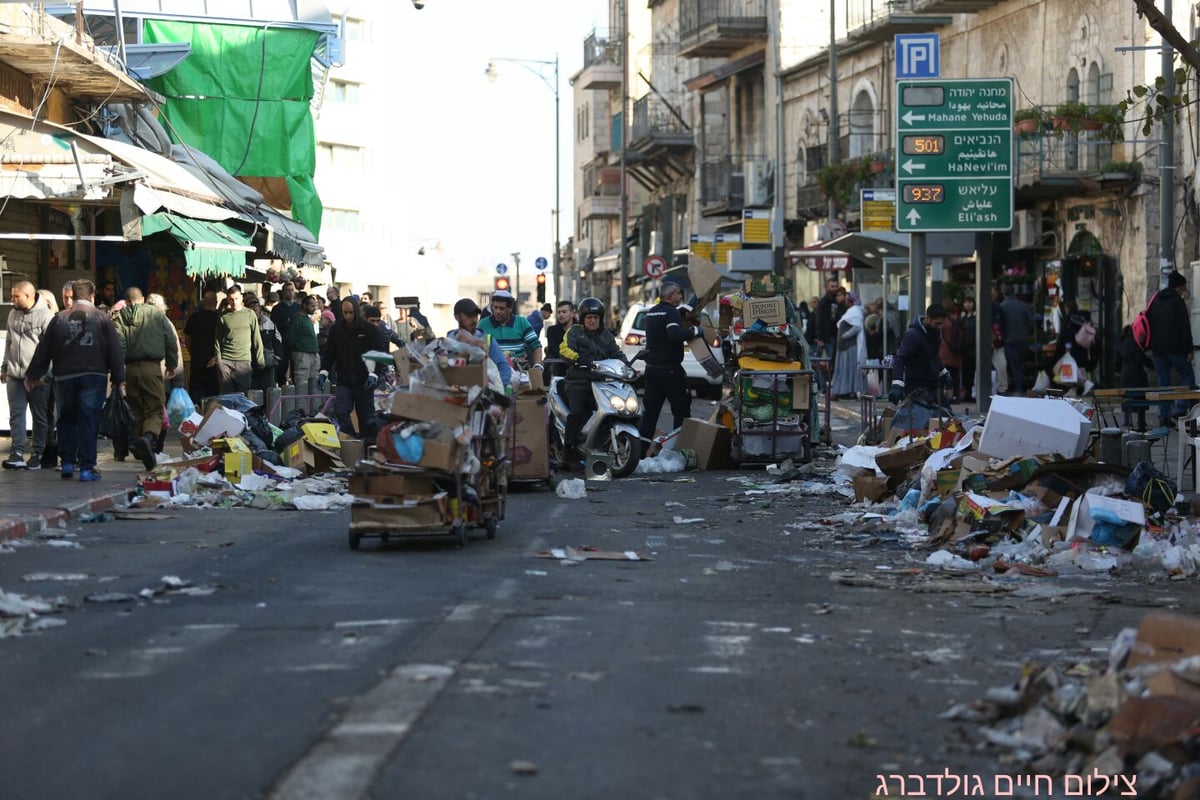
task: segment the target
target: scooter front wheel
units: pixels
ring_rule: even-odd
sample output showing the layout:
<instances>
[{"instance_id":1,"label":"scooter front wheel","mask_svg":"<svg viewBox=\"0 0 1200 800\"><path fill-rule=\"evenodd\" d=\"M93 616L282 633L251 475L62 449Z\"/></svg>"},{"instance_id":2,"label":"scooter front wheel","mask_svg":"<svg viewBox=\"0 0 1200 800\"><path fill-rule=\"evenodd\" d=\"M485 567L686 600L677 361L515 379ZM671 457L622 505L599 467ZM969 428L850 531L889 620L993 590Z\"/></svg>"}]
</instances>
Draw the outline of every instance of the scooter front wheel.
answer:
<instances>
[{"instance_id":1,"label":"scooter front wheel","mask_svg":"<svg viewBox=\"0 0 1200 800\"><path fill-rule=\"evenodd\" d=\"M614 479L627 477L634 472L641 458L641 440L627 432L618 432L615 437L615 447L612 453L612 474Z\"/></svg>"}]
</instances>

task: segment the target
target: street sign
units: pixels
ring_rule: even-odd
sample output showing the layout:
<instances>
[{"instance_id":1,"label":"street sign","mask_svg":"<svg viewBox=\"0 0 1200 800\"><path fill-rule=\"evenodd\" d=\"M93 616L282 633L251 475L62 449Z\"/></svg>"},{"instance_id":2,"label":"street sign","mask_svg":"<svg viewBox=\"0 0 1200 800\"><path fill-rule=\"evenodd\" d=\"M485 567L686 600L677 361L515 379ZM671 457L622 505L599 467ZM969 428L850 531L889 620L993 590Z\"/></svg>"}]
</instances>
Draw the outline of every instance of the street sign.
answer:
<instances>
[{"instance_id":1,"label":"street sign","mask_svg":"<svg viewBox=\"0 0 1200 800\"><path fill-rule=\"evenodd\" d=\"M896 230L902 232L953 231L1007 231L1012 229L1013 207L1013 84L1011 78L925 81L897 81L896 114Z\"/></svg>"},{"instance_id":2,"label":"street sign","mask_svg":"<svg viewBox=\"0 0 1200 800\"><path fill-rule=\"evenodd\" d=\"M507 265L504 263L500 263L496 265L495 271L499 275L504 275L507 273L508 269Z\"/></svg>"},{"instance_id":3,"label":"street sign","mask_svg":"<svg viewBox=\"0 0 1200 800\"><path fill-rule=\"evenodd\" d=\"M546 258L542 257L538 257L535 261L535 266L537 270L544 270L548 267L548 262Z\"/></svg>"},{"instance_id":4,"label":"street sign","mask_svg":"<svg viewBox=\"0 0 1200 800\"><path fill-rule=\"evenodd\" d=\"M866 188L860 190L861 226L862 231L877 231L892 232L894 229L896 193L894 189Z\"/></svg>"},{"instance_id":5,"label":"street sign","mask_svg":"<svg viewBox=\"0 0 1200 800\"><path fill-rule=\"evenodd\" d=\"M664 257L657 255L650 255L645 259L643 267L645 273L649 278L654 279L661 278L665 273L667 269L667 263Z\"/></svg>"},{"instance_id":6,"label":"street sign","mask_svg":"<svg viewBox=\"0 0 1200 800\"><path fill-rule=\"evenodd\" d=\"M940 77L940 39L937 33L926 33L924 34L899 34L895 36L895 62L897 79L932 79Z\"/></svg>"}]
</instances>

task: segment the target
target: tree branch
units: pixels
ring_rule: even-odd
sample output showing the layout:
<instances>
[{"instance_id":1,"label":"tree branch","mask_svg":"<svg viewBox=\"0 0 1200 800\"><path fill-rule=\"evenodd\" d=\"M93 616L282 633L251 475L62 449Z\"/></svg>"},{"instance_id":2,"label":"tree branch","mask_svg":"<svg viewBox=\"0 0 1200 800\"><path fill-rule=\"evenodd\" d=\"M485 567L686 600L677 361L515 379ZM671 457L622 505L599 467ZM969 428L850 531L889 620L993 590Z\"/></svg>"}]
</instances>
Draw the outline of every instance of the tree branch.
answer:
<instances>
[{"instance_id":1,"label":"tree branch","mask_svg":"<svg viewBox=\"0 0 1200 800\"><path fill-rule=\"evenodd\" d=\"M1133 0L1139 15L1144 17L1149 25L1156 31L1180 54L1184 61L1194 69L1200 72L1200 54L1184 37L1162 13L1155 5L1153 0Z\"/></svg>"}]
</instances>

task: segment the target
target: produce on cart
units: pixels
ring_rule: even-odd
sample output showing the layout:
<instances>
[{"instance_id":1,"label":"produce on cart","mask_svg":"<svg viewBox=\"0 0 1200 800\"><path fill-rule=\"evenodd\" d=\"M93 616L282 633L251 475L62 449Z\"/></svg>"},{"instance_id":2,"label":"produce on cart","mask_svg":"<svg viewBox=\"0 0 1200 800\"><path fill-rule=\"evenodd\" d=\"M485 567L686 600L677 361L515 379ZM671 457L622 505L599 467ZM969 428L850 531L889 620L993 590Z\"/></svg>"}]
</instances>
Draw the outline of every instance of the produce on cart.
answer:
<instances>
[{"instance_id":1,"label":"produce on cart","mask_svg":"<svg viewBox=\"0 0 1200 800\"><path fill-rule=\"evenodd\" d=\"M390 537L444 535L465 546L468 527L482 528L493 539L505 512L509 465L506 440L511 401L506 397L493 364L478 349L450 339L437 339L424 346L410 345L408 353L397 354L408 371L410 355L417 367L387 401L389 420L378 433L373 451L354 465L350 489L356 500L351 509L349 545L356 550L364 537L377 537L386 542Z\"/></svg>"}]
</instances>

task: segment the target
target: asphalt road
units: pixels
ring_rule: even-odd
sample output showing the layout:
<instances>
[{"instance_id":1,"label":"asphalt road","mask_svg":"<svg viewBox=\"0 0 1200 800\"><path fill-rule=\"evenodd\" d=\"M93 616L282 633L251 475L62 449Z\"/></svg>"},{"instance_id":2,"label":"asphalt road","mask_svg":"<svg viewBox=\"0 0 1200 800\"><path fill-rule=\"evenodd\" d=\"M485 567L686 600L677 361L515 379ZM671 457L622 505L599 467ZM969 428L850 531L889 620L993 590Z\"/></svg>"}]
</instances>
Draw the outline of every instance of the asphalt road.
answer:
<instances>
[{"instance_id":1,"label":"asphalt road","mask_svg":"<svg viewBox=\"0 0 1200 800\"><path fill-rule=\"evenodd\" d=\"M6 800L168 798L854 798L871 796L882 774L950 772L988 776L1001 769L960 724L937 719L950 706L1016 680L1026 662L1102 661L1113 636L1156 606L1196 611L1194 597L1153 574L1024 578L982 591L980 576L935 574L919 563L925 556L887 532L824 524L846 501L809 492L746 494L768 479L759 471L690 473L596 485L583 500L561 500L548 490L514 492L497 540L473 539L463 551L441 541L365 542L357 553L346 547L346 512L268 512L245 509L180 510L176 519L74 525L65 532L80 548L58 548L41 541L0 557L0 588L20 594L67 598L63 626L0 641L0 795ZM559 563L536 554L561 545L637 552L651 560ZM87 603L93 593L133 593L161 586L163 576L177 576L211 594L167 593L130 602Z\"/></svg>"}]
</instances>

